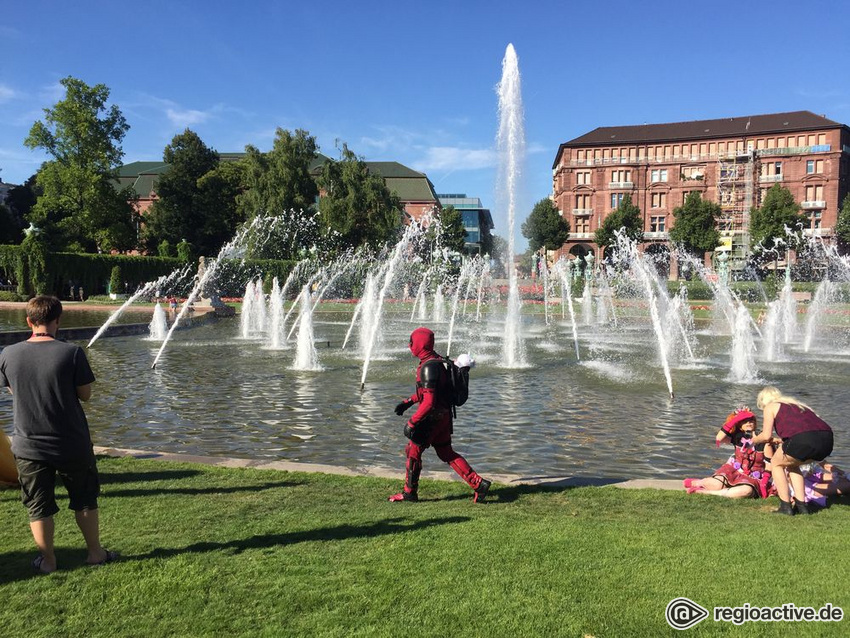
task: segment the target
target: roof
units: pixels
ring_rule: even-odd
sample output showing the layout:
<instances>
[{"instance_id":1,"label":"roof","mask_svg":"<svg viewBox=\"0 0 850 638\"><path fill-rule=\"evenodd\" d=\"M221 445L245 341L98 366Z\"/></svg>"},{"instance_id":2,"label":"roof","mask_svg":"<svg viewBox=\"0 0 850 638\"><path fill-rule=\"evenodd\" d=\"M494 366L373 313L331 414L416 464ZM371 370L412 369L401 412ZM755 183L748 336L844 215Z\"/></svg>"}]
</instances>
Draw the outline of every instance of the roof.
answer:
<instances>
[{"instance_id":1,"label":"roof","mask_svg":"<svg viewBox=\"0 0 850 638\"><path fill-rule=\"evenodd\" d=\"M409 168L397 162L365 162L368 170L381 175L390 191L395 192L402 201L434 202L438 201L433 185L425 174ZM148 198L153 191L158 177L168 170L169 165L161 161L135 161L119 167L117 185L119 190L131 186L138 197ZM319 152L310 166L310 172L315 175L321 172L321 167L331 159ZM244 157L246 153L219 153L221 161L236 161Z\"/></svg>"},{"instance_id":2,"label":"roof","mask_svg":"<svg viewBox=\"0 0 850 638\"><path fill-rule=\"evenodd\" d=\"M830 128L847 127L845 125L809 111L795 111L791 112L671 123L608 127L599 127L583 135L561 144L555 159L555 166L564 148L659 142L667 142L774 134Z\"/></svg>"},{"instance_id":3,"label":"roof","mask_svg":"<svg viewBox=\"0 0 850 638\"><path fill-rule=\"evenodd\" d=\"M368 161L364 163L370 172L380 174L389 190L397 195L403 201L429 202L438 203L438 199L434 188L426 174L416 171L397 162L376 162Z\"/></svg>"}]
</instances>

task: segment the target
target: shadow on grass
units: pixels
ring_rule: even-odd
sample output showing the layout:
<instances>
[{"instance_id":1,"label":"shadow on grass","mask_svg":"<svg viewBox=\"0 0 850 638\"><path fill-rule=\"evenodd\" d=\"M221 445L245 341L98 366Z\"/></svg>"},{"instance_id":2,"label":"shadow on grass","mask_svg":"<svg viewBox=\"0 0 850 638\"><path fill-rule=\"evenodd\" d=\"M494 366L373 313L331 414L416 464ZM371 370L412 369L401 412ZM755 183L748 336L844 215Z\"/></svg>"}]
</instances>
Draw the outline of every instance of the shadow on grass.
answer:
<instances>
[{"instance_id":1,"label":"shadow on grass","mask_svg":"<svg viewBox=\"0 0 850 638\"><path fill-rule=\"evenodd\" d=\"M523 477L523 480L534 480L540 482L533 484L523 484L515 485L495 484L489 491L484 504L507 503L514 502L527 495L562 492L581 487L599 487L624 482L625 478L571 477L570 478L556 477L537 476L533 477ZM433 499L423 498L420 490L420 501L439 500L451 501L458 500L468 500L472 498L472 491L463 495L451 495Z\"/></svg>"},{"instance_id":2,"label":"shadow on grass","mask_svg":"<svg viewBox=\"0 0 850 638\"><path fill-rule=\"evenodd\" d=\"M161 470L145 472L121 472L99 471L100 482L102 485L116 483L141 482L169 480L179 480L193 477L201 474L201 470L182 469L178 470Z\"/></svg>"},{"instance_id":3,"label":"shadow on grass","mask_svg":"<svg viewBox=\"0 0 850 638\"><path fill-rule=\"evenodd\" d=\"M409 522L402 518L389 519L365 525L341 525L301 531L276 534L257 535L246 538L223 542L200 542L180 548L158 548L146 554L128 556L126 560L140 560L171 557L188 553L199 553L228 550L233 554L238 554L248 550L257 549L308 542L338 541L356 538L372 538L385 535L415 531L438 525L461 523L471 519L464 516L456 516Z\"/></svg>"},{"instance_id":4,"label":"shadow on grass","mask_svg":"<svg viewBox=\"0 0 850 638\"><path fill-rule=\"evenodd\" d=\"M438 525L461 523L471 519L464 516L455 516L412 522L399 518L389 519L365 525L342 525L287 533L260 535L223 542L199 542L185 547L157 548L145 554L123 555L118 562L166 558L191 553L202 553L218 551L228 551L232 554L237 555L247 550L269 548L306 542L317 542L338 541L356 538L372 538L385 535L415 531ZM0 552L0 585L30 578L62 578L63 574L79 569L98 569L85 566L85 548L61 548L57 547L55 551L60 569L51 576L39 575L30 564L37 554L35 549L29 552Z\"/></svg>"},{"instance_id":5,"label":"shadow on grass","mask_svg":"<svg viewBox=\"0 0 850 638\"><path fill-rule=\"evenodd\" d=\"M124 489L108 489L103 492L103 497L107 498L120 497L136 497L159 496L170 494L189 495L218 494L226 494L244 492L254 492L264 490L297 486L304 484L297 481L281 481L230 487L219 487L213 486L200 488L136 489L132 488Z\"/></svg>"}]
</instances>

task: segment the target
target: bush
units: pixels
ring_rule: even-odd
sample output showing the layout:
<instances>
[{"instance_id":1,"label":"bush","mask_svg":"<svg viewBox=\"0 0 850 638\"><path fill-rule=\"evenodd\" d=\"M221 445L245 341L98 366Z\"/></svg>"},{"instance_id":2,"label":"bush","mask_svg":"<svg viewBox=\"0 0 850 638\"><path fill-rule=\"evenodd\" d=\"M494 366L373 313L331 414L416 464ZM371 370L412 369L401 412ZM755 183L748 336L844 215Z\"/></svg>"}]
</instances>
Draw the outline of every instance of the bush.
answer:
<instances>
[{"instance_id":1,"label":"bush","mask_svg":"<svg viewBox=\"0 0 850 638\"><path fill-rule=\"evenodd\" d=\"M108 288L108 292L112 294L117 294L123 291L123 285L121 272L121 268L118 264L112 267Z\"/></svg>"},{"instance_id":2,"label":"bush","mask_svg":"<svg viewBox=\"0 0 850 638\"><path fill-rule=\"evenodd\" d=\"M20 295L14 292L10 291L0 291L0 302L17 302L26 301L26 299Z\"/></svg>"},{"instance_id":3,"label":"bush","mask_svg":"<svg viewBox=\"0 0 850 638\"><path fill-rule=\"evenodd\" d=\"M168 240L163 240L158 246L157 252L160 257L176 257L176 250L173 248Z\"/></svg>"}]
</instances>

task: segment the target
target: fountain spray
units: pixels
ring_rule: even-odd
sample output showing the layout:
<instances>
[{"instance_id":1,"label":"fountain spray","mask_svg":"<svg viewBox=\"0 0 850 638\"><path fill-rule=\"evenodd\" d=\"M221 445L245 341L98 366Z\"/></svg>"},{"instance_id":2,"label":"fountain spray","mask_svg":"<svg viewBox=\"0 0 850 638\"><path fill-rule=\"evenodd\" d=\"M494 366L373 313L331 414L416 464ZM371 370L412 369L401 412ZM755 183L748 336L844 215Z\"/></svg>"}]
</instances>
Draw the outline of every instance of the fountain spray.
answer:
<instances>
[{"instance_id":1,"label":"fountain spray","mask_svg":"<svg viewBox=\"0 0 850 638\"><path fill-rule=\"evenodd\" d=\"M507 268L509 272L509 287L505 328L502 351L503 365L510 368L522 367L526 365L524 347L520 333L521 300L519 295L517 275L514 265L514 247L515 219L522 159L525 151L520 77L517 57L513 44L508 44L502 66L502 77L498 86L499 102L499 127L497 142L499 152L499 201L508 211L508 253Z\"/></svg>"}]
</instances>

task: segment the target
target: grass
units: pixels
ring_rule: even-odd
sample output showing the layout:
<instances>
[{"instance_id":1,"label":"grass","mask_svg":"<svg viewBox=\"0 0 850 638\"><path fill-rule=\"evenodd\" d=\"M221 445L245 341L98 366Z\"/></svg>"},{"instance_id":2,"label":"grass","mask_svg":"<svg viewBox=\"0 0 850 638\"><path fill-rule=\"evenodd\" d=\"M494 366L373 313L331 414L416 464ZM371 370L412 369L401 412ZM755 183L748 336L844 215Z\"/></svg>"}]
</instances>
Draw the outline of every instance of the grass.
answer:
<instances>
[{"instance_id":1,"label":"grass","mask_svg":"<svg viewBox=\"0 0 850 638\"><path fill-rule=\"evenodd\" d=\"M399 487L400 481L101 458L103 492L101 511L103 544L124 554L120 562L97 568L85 567L81 539L66 509L57 516L57 554L62 570L46 577L34 575L29 564L35 552L16 491L0 490L0 625L5 636L377 636L413 638L419 636L673 636L663 614L669 600L684 595L710 610L713 605L778 605L791 602L817 608L829 602L850 612L849 574L846 535L850 509L840 503L815 516L788 518L768 514L776 502L736 501L652 490L622 490L614 487L562 489L494 486L491 503L473 506L467 486L457 482L422 481L420 503L387 503L385 498ZM741 627L708 619L687 631L696 636L847 635L846 623L750 623Z\"/></svg>"}]
</instances>

